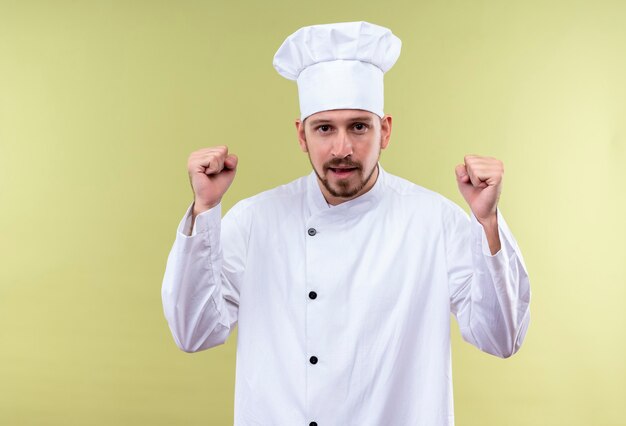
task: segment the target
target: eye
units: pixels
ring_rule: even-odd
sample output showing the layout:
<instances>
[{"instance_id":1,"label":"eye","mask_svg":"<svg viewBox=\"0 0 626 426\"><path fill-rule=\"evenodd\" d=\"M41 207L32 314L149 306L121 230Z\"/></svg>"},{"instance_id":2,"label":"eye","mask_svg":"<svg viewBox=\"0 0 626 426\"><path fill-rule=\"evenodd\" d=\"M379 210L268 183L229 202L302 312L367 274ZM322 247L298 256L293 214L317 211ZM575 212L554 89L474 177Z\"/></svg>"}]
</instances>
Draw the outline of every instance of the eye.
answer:
<instances>
[{"instance_id":1,"label":"eye","mask_svg":"<svg viewBox=\"0 0 626 426\"><path fill-rule=\"evenodd\" d=\"M320 125L317 129L319 132L324 133L328 133L330 130L330 126L328 125Z\"/></svg>"},{"instance_id":2,"label":"eye","mask_svg":"<svg viewBox=\"0 0 626 426\"><path fill-rule=\"evenodd\" d=\"M365 132L369 127L369 126L364 123L355 123L353 126L354 130L361 133Z\"/></svg>"}]
</instances>

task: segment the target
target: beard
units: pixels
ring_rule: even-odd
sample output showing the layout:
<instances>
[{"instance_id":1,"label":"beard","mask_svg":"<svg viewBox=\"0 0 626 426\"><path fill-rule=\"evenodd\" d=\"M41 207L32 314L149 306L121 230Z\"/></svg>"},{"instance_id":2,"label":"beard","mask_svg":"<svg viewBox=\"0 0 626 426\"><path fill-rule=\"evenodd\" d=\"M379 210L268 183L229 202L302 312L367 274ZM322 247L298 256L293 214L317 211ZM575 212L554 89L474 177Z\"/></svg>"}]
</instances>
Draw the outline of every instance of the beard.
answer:
<instances>
[{"instance_id":1,"label":"beard","mask_svg":"<svg viewBox=\"0 0 626 426\"><path fill-rule=\"evenodd\" d=\"M326 189L332 196L340 198L351 198L358 194L367 184L378 167L378 162L368 171L364 170L361 163L347 158L343 159L335 158L323 164L322 168L323 172L322 177L311 161L311 165L319 180ZM331 168L352 168L357 177L356 182L349 178L337 180L334 185L328 180L327 176Z\"/></svg>"}]
</instances>

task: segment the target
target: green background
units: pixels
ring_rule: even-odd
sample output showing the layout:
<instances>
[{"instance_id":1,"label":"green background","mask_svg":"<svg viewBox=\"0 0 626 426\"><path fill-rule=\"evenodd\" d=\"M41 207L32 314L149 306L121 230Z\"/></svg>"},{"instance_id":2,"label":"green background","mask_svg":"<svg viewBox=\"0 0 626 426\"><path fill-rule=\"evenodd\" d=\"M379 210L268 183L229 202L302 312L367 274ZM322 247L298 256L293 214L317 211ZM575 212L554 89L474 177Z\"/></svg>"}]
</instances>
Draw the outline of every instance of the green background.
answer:
<instances>
[{"instance_id":1,"label":"green background","mask_svg":"<svg viewBox=\"0 0 626 426\"><path fill-rule=\"evenodd\" d=\"M402 55L386 77L386 112L394 116L392 140L381 161L385 168L461 203L453 169L466 152L502 158L507 172L500 206L522 248L530 274L533 294L531 325L522 350L508 361L492 357L461 341L456 325L452 329L456 425L626 425L626 249L626 171L626 1L316 1L0 1L0 425L232 425L235 341L202 353L188 355L176 348L162 313L159 287L178 223L193 198L186 170L187 155L203 147L226 143L241 158L237 177L223 203L228 208L236 201L310 172L309 162L298 146L293 121L299 115L296 84L277 75L271 58L285 37L303 25L364 19L391 28L403 41Z\"/></svg>"}]
</instances>

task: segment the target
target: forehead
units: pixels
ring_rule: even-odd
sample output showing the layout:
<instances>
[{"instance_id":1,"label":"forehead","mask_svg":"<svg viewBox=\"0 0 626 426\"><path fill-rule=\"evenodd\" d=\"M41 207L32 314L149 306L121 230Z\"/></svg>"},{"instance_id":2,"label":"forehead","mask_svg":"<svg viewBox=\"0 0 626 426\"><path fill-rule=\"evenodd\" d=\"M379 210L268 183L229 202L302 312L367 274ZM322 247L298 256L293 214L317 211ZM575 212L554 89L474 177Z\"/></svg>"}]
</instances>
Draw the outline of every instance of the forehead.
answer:
<instances>
[{"instance_id":1,"label":"forehead","mask_svg":"<svg viewBox=\"0 0 626 426\"><path fill-rule=\"evenodd\" d=\"M337 110L330 110L318 112L306 118L306 122L312 125L322 123L336 123L358 121L372 122L379 116L369 111L357 109L339 109Z\"/></svg>"}]
</instances>

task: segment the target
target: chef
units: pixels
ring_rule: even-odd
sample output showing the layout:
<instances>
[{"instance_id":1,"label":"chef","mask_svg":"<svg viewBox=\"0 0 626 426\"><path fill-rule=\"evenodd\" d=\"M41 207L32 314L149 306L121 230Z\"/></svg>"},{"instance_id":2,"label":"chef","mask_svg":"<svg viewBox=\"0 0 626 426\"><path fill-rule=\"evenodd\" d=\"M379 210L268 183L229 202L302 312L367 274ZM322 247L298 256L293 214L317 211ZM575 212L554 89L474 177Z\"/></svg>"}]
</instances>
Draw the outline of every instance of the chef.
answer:
<instances>
[{"instance_id":1,"label":"chef","mask_svg":"<svg viewBox=\"0 0 626 426\"><path fill-rule=\"evenodd\" d=\"M364 21L303 27L288 37L274 56L274 66L282 76L297 81L301 114L295 123L299 144L312 166L311 174L239 202L222 218L220 201L236 175L237 158L225 145L202 149L190 154L187 167L195 199L181 221L167 263L162 289L164 312L177 345L185 352L196 352L223 344L238 324L234 424L239 425L424 425L454 425L450 337L450 313L454 314L464 339L483 351L506 359L520 348L529 323L530 286L520 250L498 207L503 175L502 162L490 157L468 156L455 168L458 187L470 209L469 216L457 205L438 194L385 171L379 163L381 151L389 145L393 118L383 111L383 76L398 59L402 43L390 30Z\"/></svg>"}]
</instances>

